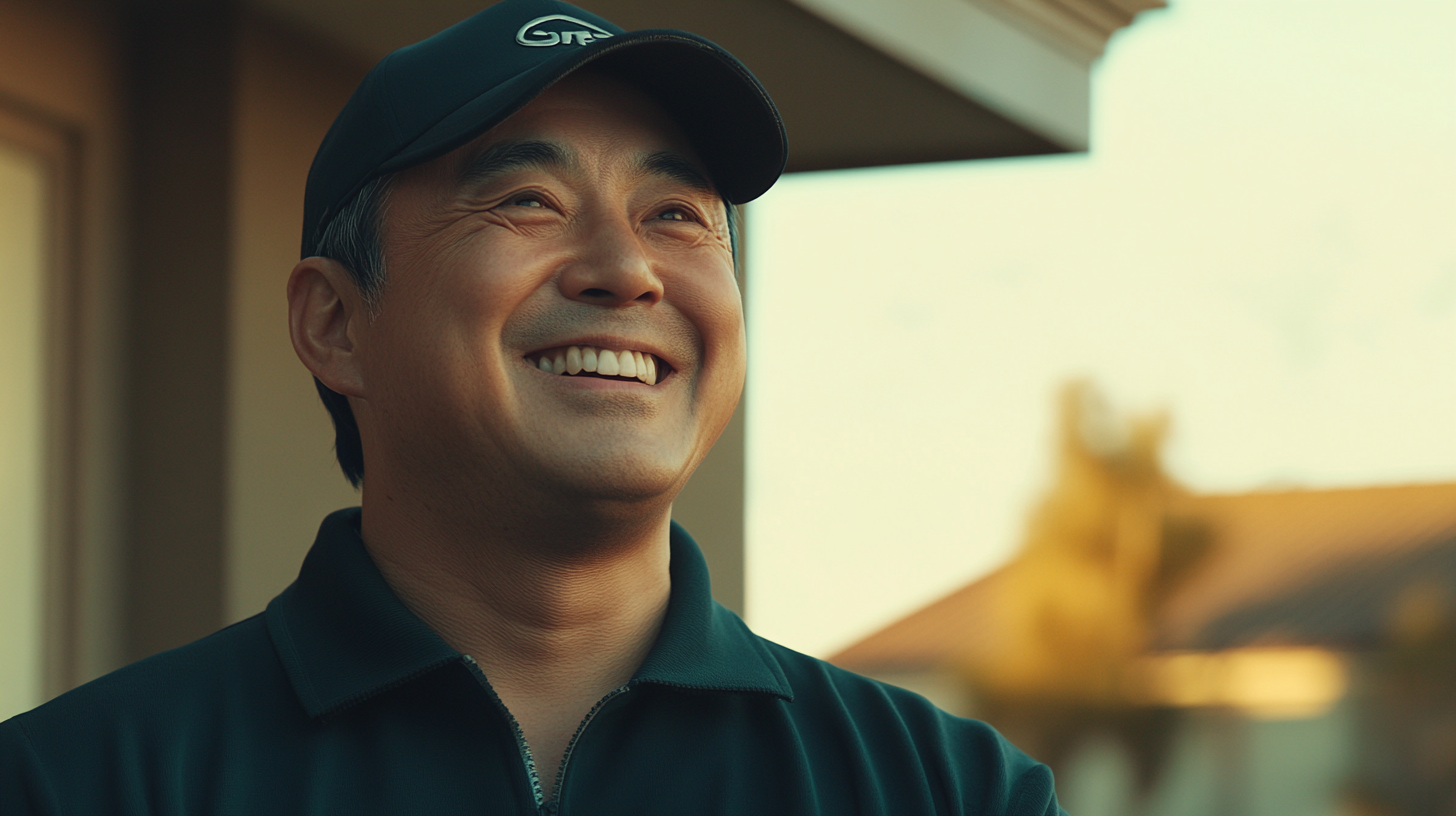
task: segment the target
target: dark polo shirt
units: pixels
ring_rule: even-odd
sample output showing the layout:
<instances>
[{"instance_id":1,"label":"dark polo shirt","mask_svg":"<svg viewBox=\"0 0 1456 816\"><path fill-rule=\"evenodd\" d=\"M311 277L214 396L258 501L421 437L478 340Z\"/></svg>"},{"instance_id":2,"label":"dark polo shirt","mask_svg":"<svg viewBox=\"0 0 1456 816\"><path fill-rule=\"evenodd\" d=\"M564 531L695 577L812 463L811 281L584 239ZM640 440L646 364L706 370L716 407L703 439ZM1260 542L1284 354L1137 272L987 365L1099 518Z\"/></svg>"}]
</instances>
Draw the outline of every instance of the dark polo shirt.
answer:
<instances>
[{"instance_id":1,"label":"dark polo shirt","mask_svg":"<svg viewBox=\"0 0 1456 816\"><path fill-rule=\"evenodd\" d=\"M559 799L544 805L517 728L473 660L454 651L395 597L373 564L360 540L358 509L336 512L326 519L296 581L259 614L192 644L135 663L0 725L0 814L592 814L968 814L1058 815L1051 774L980 722L949 716L917 695L855 675L757 637L736 616L711 600L705 563L693 541L674 524L671 539L671 597L660 637L634 679L602 700L580 727L563 765Z\"/></svg>"}]
</instances>

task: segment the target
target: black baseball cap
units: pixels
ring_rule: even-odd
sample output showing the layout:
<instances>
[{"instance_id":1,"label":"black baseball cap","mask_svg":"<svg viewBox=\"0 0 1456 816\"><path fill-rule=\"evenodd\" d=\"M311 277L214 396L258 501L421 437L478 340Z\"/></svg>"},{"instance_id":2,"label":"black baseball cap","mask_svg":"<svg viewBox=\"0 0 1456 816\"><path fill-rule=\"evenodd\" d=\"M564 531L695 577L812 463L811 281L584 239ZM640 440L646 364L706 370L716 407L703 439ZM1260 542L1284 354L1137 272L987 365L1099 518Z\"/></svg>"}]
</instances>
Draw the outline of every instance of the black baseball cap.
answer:
<instances>
[{"instance_id":1,"label":"black baseball cap","mask_svg":"<svg viewBox=\"0 0 1456 816\"><path fill-rule=\"evenodd\" d=\"M629 32L585 10L554 0L505 0L427 39L390 53L371 70L336 118L314 158L306 184L302 255L314 255L328 221L368 182L380 176L421 164L458 148L506 119L563 77L589 64L647 93L674 118L698 152L720 194L733 205L750 201L767 190L782 172L788 151L781 119L769 95L749 70L723 48L695 34L667 29Z\"/></svg>"}]
</instances>

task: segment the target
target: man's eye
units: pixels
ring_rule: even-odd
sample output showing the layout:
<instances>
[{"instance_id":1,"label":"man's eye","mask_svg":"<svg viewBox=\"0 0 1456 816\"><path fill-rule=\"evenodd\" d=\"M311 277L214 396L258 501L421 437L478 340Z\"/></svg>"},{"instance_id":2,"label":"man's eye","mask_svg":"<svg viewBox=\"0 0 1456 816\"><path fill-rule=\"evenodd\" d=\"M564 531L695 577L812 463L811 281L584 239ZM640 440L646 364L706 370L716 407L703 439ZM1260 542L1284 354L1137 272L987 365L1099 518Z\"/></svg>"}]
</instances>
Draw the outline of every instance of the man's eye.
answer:
<instances>
[{"instance_id":1,"label":"man's eye","mask_svg":"<svg viewBox=\"0 0 1456 816\"><path fill-rule=\"evenodd\" d=\"M679 209L670 209L659 214L658 218L663 220L680 221L686 222L691 220L690 215L684 211Z\"/></svg>"},{"instance_id":2,"label":"man's eye","mask_svg":"<svg viewBox=\"0 0 1456 816\"><path fill-rule=\"evenodd\" d=\"M549 208L550 206L545 196L539 192L533 191L526 191L507 195L496 207L505 207Z\"/></svg>"}]
</instances>

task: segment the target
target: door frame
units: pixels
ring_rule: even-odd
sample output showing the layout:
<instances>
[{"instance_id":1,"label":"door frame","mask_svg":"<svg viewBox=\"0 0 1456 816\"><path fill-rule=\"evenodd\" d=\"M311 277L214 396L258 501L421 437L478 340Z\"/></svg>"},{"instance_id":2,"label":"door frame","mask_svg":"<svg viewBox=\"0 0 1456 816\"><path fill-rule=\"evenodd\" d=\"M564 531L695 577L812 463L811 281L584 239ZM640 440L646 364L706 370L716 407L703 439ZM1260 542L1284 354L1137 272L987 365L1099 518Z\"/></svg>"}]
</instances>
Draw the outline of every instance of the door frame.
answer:
<instances>
[{"instance_id":1,"label":"door frame","mask_svg":"<svg viewBox=\"0 0 1456 816\"><path fill-rule=\"evenodd\" d=\"M0 94L0 141L38 158L47 179L46 244L42 316L42 573L42 699L49 699L75 686L80 680L79 653L80 592L79 537L79 412L77 403L81 320L79 227L82 142L78 131L64 122L21 101Z\"/></svg>"}]
</instances>

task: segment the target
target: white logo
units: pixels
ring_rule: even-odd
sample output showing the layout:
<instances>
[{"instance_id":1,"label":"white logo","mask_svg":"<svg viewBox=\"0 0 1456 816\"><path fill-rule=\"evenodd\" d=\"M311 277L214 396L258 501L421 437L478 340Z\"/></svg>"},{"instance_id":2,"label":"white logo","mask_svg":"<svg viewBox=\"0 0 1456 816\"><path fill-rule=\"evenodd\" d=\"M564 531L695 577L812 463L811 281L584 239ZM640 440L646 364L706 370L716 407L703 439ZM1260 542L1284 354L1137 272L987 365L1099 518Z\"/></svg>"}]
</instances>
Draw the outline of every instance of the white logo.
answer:
<instances>
[{"instance_id":1,"label":"white logo","mask_svg":"<svg viewBox=\"0 0 1456 816\"><path fill-rule=\"evenodd\" d=\"M594 25L567 15L556 14L540 17L530 21L521 27L516 36L517 43L523 46L542 47L577 44L586 45L596 40L608 38L613 34ZM550 31L537 27L556 20L585 27L581 29L558 31Z\"/></svg>"}]
</instances>

